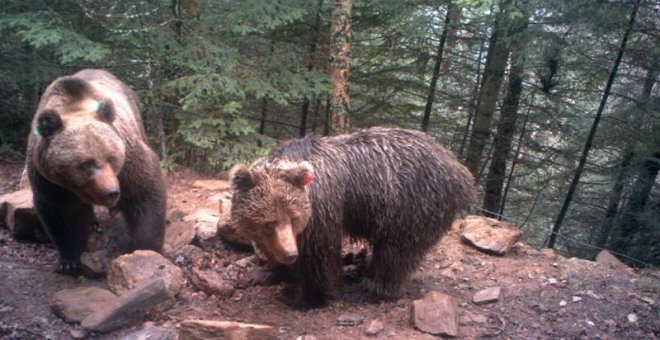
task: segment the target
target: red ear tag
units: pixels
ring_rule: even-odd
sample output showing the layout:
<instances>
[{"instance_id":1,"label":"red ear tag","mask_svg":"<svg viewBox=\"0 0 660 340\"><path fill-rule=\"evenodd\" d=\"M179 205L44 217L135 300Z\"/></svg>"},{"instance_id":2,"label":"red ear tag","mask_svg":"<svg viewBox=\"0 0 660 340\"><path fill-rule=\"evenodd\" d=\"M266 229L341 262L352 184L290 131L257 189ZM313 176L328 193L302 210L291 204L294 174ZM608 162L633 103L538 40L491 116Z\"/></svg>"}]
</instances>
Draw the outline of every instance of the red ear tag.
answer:
<instances>
[{"instance_id":1,"label":"red ear tag","mask_svg":"<svg viewBox=\"0 0 660 340\"><path fill-rule=\"evenodd\" d=\"M301 185L305 186L311 182L313 181L313 176L310 174L309 173L306 177L301 180Z\"/></svg>"}]
</instances>

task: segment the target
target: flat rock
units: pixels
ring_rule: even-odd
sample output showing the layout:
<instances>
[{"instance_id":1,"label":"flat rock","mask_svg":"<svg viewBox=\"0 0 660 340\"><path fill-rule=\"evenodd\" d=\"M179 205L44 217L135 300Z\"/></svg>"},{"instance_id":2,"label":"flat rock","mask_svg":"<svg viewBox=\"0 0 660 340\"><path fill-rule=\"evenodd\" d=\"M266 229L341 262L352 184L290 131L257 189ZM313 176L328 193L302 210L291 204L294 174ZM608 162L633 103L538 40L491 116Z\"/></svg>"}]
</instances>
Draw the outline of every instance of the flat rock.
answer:
<instances>
[{"instance_id":1,"label":"flat rock","mask_svg":"<svg viewBox=\"0 0 660 340\"><path fill-rule=\"evenodd\" d=\"M464 221L462 225L461 239L462 241L475 247L479 250L489 254L500 255L506 254L516 243L522 235L522 232L508 223L489 218L478 216L468 216Z\"/></svg>"},{"instance_id":2,"label":"flat rock","mask_svg":"<svg viewBox=\"0 0 660 340\"><path fill-rule=\"evenodd\" d=\"M155 326L148 326L140 330L129 334L122 338L122 340L176 340L176 332L173 330L168 328Z\"/></svg>"},{"instance_id":3,"label":"flat rock","mask_svg":"<svg viewBox=\"0 0 660 340\"><path fill-rule=\"evenodd\" d=\"M354 326L363 323L366 318L365 316L356 314L341 314L337 319L337 325L346 326Z\"/></svg>"},{"instance_id":4,"label":"flat rock","mask_svg":"<svg viewBox=\"0 0 660 340\"><path fill-rule=\"evenodd\" d=\"M127 292L112 302L107 304L102 308L86 317L81 323L81 326L87 330L104 333L112 331L120 328L129 327L143 322L148 316L147 312L153 310L163 312L169 309L175 304L176 300L169 292L164 280L158 279L149 282L148 284Z\"/></svg>"},{"instance_id":5,"label":"flat rock","mask_svg":"<svg viewBox=\"0 0 660 340\"><path fill-rule=\"evenodd\" d=\"M497 301L499 300L501 293L501 287L490 287L485 289L481 290L474 294L472 299L473 303L478 304L485 304Z\"/></svg>"},{"instance_id":6,"label":"flat rock","mask_svg":"<svg viewBox=\"0 0 660 340\"><path fill-rule=\"evenodd\" d=\"M458 328L459 324L458 307L456 300L452 297L439 292L431 292L422 299L416 300L412 302L410 310L412 323L418 329L423 332L435 335L448 336L453 337L458 336Z\"/></svg>"},{"instance_id":7,"label":"flat rock","mask_svg":"<svg viewBox=\"0 0 660 340\"><path fill-rule=\"evenodd\" d=\"M185 284L185 279L180 268L173 264L163 256L153 251L147 250L137 250L134 253L120 256L111 262L108 271L108 284L111 290L119 296L130 290L142 287L151 283L152 281L162 279L171 295L176 296Z\"/></svg>"},{"instance_id":8,"label":"flat rock","mask_svg":"<svg viewBox=\"0 0 660 340\"><path fill-rule=\"evenodd\" d=\"M184 246L190 244L195 236L195 228L194 223L185 221L171 221L166 227L165 234L164 249L164 253L172 253Z\"/></svg>"},{"instance_id":9,"label":"flat rock","mask_svg":"<svg viewBox=\"0 0 660 340\"><path fill-rule=\"evenodd\" d=\"M595 259L595 262L599 263L613 269L625 271L630 268L611 253L607 250L603 250L599 252Z\"/></svg>"},{"instance_id":10,"label":"flat rock","mask_svg":"<svg viewBox=\"0 0 660 340\"><path fill-rule=\"evenodd\" d=\"M0 196L0 220L10 231L16 239L40 242L48 241L48 237L40 222L34 209L32 199L33 197L31 189L25 189Z\"/></svg>"},{"instance_id":11,"label":"flat rock","mask_svg":"<svg viewBox=\"0 0 660 340\"><path fill-rule=\"evenodd\" d=\"M232 295L234 291L234 286L230 283L224 280L217 272L210 270L206 270L204 271L193 268L191 278L192 283L199 289L210 295L224 296L227 297Z\"/></svg>"},{"instance_id":12,"label":"flat rock","mask_svg":"<svg viewBox=\"0 0 660 340\"><path fill-rule=\"evenodd\" d=\"M179 340L225 339L240 340L252 340L269 339L273 332L273 327L268 325L251 324L228 321L200 320L184 320L179 325Z\"/></svg>"},{"instance_id":13,"label":"flat rock","mask_svg":"<svg viewBox=\"0 0 660 340\"><path fill-rule=\"evenodd\" d=\"M231 184L229 181L221 180L197 180L193 182L193 187L205 189L211 191L225 191L231 189Z\"/></svg>"},{"instance_id":14,"label":"flat rock","mask_svg":"<svg viewBox=\"0 0 660 340\"><path fill-rule=\"evenodd\" d=\"M191 262L195 262L203 258L204 254L204 251L200 248L196 246L189 244L182 247L178 250L175 253L176 257L181 256Z\"/></svg>"},{"instance_id":15,"label":"flat rock","mask_svg":"<svg viewBox=\"0 0 660 340\"><path fill-rule=\"evenodd\" d=\"M51 307L53 313L68 323L79 322L108 304L116 300L117 296L108 290L97 287L81 287L77 288L64 290L55 293Z\"/></svg>"}]
</instances>

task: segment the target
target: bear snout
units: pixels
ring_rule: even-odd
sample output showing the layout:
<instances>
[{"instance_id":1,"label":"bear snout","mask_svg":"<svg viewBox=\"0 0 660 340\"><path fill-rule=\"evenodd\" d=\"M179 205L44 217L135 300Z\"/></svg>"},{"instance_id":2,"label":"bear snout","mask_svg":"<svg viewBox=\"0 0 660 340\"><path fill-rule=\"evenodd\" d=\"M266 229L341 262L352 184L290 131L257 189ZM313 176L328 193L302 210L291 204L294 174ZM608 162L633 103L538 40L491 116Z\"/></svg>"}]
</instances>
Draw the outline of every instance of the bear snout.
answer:
<instances>
[{"instance_id":1,"label":"bear snout","mask_svg":"<svg viewBox=\"0 0 660 340\"><path fill-rule=\"evenodd\" d=\"M120 195L120 190L117 188L112 188L108 190L107 190L104 195L105 205L109 207L111 207L115 205L119 199Z\"/></svg>"}]
</instances>

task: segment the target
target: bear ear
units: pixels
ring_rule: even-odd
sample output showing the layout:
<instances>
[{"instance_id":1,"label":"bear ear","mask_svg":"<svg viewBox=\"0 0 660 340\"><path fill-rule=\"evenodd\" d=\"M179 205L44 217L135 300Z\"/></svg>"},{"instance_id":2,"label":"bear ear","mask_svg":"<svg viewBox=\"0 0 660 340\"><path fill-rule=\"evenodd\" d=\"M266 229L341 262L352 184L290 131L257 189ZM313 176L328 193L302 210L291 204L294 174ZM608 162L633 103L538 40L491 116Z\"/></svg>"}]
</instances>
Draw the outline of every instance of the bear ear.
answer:
<instances>
[{"instance_id":1,"label":"bear ear","mask_svg":"<svg viewBox=\"0 0 660 340\"><path fill-rule=\"evenodd\" d=\"M300 186L301 187L305 186L313 181L314 175L313 166L307 161L297 163L289 164L285 164L281 169L280 175L287 181L296 186Z\"/></svg>"},{"instance_id":2,"label":"bear ear","mask_svg":"<svg viewBox=\"0 0 660 340\"><path fill-rule=\"evenodd\" d=\"M48 110L42 111L39 115L34 133L43 137L47 139L51 137L56 133L63 128L63 123L61 117L55 110L50 109Z\"/></svg>"},{"instance_id":3,"label":"bear ear","mask_svg":"<svg viewBox=\"0 0 660 340\"><path fill-rule=\"evenodd\" d=\"M98 102L97 108L96 112L99 118L108 123L112 123L114 121L116 114L115 108L112 99L106 98Z\"/></svg>"},{"instance_id":4,"label":"bear ear","mask_svg":"<svg viewBox=\"0 0 660 340\"><path fill-rule=\"evenodd\" d=\"M232 185L233 189L237 191L249 190L255 186L255 181L253 176L249 169L246 165L242 164L238 164L231 169L230 174L230 178Z\"/></svg>"}]
</instances>

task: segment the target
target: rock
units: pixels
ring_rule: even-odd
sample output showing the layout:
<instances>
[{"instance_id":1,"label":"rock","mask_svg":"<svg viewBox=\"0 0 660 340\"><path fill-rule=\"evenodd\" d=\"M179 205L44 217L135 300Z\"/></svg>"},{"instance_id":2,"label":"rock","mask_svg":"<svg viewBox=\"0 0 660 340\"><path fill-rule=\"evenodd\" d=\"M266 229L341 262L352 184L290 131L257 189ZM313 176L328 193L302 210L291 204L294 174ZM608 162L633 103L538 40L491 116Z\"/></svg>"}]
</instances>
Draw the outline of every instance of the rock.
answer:
<instances>
[{"instance_id":1,"label":"rock","mask_svg":"<svg viewBox=\"0 0 660 340\"><path fill-rule=\"evenodd\" d=\"M184 320L179 324L178 331L180 340L232 339L233 340L250 340L269 339L273 331L273 327L268 325L252 324L243 323L228 321L198 320Z\"/></svg>"},{"instance_id":2,"label":"rock","mask_svg":"<svg viewBox=\"0 0 660 340\"><path fill-rule=\"evenodd\" d=\"M219 218L217 224L217 230L220 237L227 242L247 246L251 246L251 242L249 238L241 232L241 229L237 228L237 226L231 222L230 214L231 210L231 198L222 198L219 202Z\"/></svg>"},{"instance_id":3,"label":"rock","mask_svg":"<svg viewBox=\"0 0 660 340\"><path fill-rule=\"evenodd\" d=\"M302 335L297 337L296 340L316 340L317 338L313 335L305 334L307 335Z\"/></svg>"},{"instance_id":4,"label":"rock","mask_svg":"<svg viewBox=\"0 0 660 340\"><path fill-rule=\"evenodd\" d=\"M456 300L452 297L439 292L432 292L422 299L413 301L410 310L412 323L418 329L423 332L438 335L454 337L458 335L458 325L459 321L458 312L458 306Z\"/></svg>"},{"instance_id":5,"label":"rock","mask_svg":"<svg viewBox=\"0 0 660 340\"><path fill-rule=\"evenodd\" d=\"M168 221L172 222L179 221L183 220L183 219L186 215L186 213L180 210L176 209L172 211L171 211L168 217Z\"/></svg>"},{"instance_id":6,"label":"rock","mask_svg":"<svg viewBox=\"0 0 660 340\"><path fill-rule=\"evenodd\" d=\"M47 242L49 239L39 220L33 206L32 197L32 192L29 188L0 196L0 220L10 231L16 239L39 242Z\"/></svg>"},{"instance_id":7,"label":"rock","mask_svg":"<svg viewBox=\"0 0 660 340\"><path fill-rule=\"evenodd\" d=\"M93 278L98 278L105 277L107 273L107 269L109 260L107 256L107 252L104 250L100 250L93 252L84 252L81 256L81 263L83 268L83 272L86 277Z\"/></svg>"},{"instance_id":8,"label":"rock","mask_svg":"<svg viewBox=\"0 0 660 340\"><path fill-rule=\"evenodd\" d=\"M627 315L627 319L629 323L636 323L638 320L637 314L631 313Z\"/></svg>"},{"instance_id":9,"label":"rock","mask_svg":"<svg viewBox=\"0 0 660 340\"><path fill-rule=\"evenodd\" d=\"M146 285L125 293L115 300L94 313L88 316L81 322L81 326L87 330L104 333L112 331L121 328L133 326L145 320L148 316L148 311L153 310L163 312L170 308L175 304L176 300L169 292L164 279L157 279L150 282Z\"/></svg>"},{"instance_id":10,"label":"rock","mask_svg":"<svg viewBox=\"0 0 660 340\"><path fill-rule=\"evenodd\" d=\"M341 314L337 319L337 325L346 326L354 326L363 323L366 318L365 316L354 314Z\"/></svg>"},{"instance_id":11,"label":"rock","mask_svg":"<svg viewBox=\"0 0 660 340\"><path fill-rule=\"evenodd\" d=\"M185 280L181 269L156 252L148 250L138 250L133 253L121 256L112 261L108 270L108 284L111 290L120 296L127 291L142 287L149 284L155 280L162 279L171 295L176 296L185 284Z\"/></svg>"},{"instance_id":12,"label":"rock","mask_svg":"<svg viewBox=\"0 0 660 340\"><path fill-rule=\"evenodd\" d=\"M200 248L196 246L192 245L189 244L182 247L175 253L175 255L180 256L182 256L191 262L195 262L203 258L204 254L204 251Z\"/></svg>"},{"instance_id":13,"label":"rock","mask_svg":"<svg viewBox=\"0 0 660 340\"><path fill-rule=\"evenodd\" d=\"M234 286L226 281L214 271L209 270L203 271L193 268L191 278L192 283L199 289L210 295L214 295L228 297L232 295L234 291Z\"/></svg>"},{"instance_id":14,"label":"rock","mask_svg":"<svg viewBox=\"0 0 660 340\"><path fill-rule=\"evenodd\" d=\"M489 218L477 216L468 216L464 221L462 225L461 240L488 254L503 255L509 251L521 237L522 232L508 223Z\"/></svg>"},{"instance_id":15,"label":"rock","mask_svg":"<svg viewBox=\"0 0 660 340\"><path fill-rule=\"evenodd\" d=\"M129 334L122 338L122 340L176 340L176 333L174 330L162 327L152 326L148 326L140 330Z\"/></svg>"},{"instance_id":16,"label":"rock","mask_svg":"<svg viewBox=\"0 0 660 340\"><path fill-rule=\"evenodd\" d=\"M72 329L68 331L70 332L69 333L73 339L83 339L87 337L89 333L87 330L81 329Z\"/></svg>"},{"instance_id":17,"label":"rock","mask_svg":"<svg viewBox=\"0 0 660 340\"><path fill-rule=\"evenodd\" d=\"M183 221L194 222L195 236L202 248L207 249L211 248L217 239L218 233L218 225L219 217L218 213L209 209L200 209L195 212L185 217Z\"/></svg>"},{"instance_id":18,"label":"rock","mask_svg":"<svg viewBox=\"0 0 660 340\"><path fill-rule=\"evenodd\" d=\"M559 261L558 266L560 279L564 280L568 280L569 283L575 285L588 281L592 278L602 276L602 268L598 263L586 260L575 258L570 258L570 259Z\"/></svg>"},{"instance_id":19,"label":"rock","mask_svg":"<svg viewBox=\"0 0 660 340\"><path fill-rule=\"evenodd\" d=\"M372 320L369 324L365 333L369 336L376 336L381 332L383 331L384 327L381 321L377 320Z\"/></svg>"},{"instance_id":20,"label":"rock","mask_svg":"<svg viewBox=\"0 0 660 340\"><path fill-rule=\"evenodd\" d=\"M476 305L491 303L499 300L501 292L501 287L492 287L481 290L474 294L473 299L473 303L478 304Z\"/></svg>"},{"instance_id":21,"label":"rock","mask_svg":"<svg viewBox=\"0 0 660 340\"><path fill-rule=\"evenodd\" d=\"M613 269L625 271L630 268L622 262L615 256L606 250L601 250L603 251L599 252L595 259L595 262L599 263Z\"/></svg>"},{"instance_id":22,"label":"rock","mask_svg":"<svg viewBox=\"0 0 660 340\"><path fill-rule=\"evenodd\" d=\"M167 226L165 231L164 252L167 253L172 253L184 246L190 244L195 236L195 228L194 224L190 222L180 221L171 221Z\"/></svg>"},{"instance_id":23,"label":"rock","mask_svg":"<svg viewBox=\"0 0 660 340\"><path fill-rule=\"evenodd\" d=\"M582 299L581 297L577 296L572 296L572 302L576 303L577 302L581 301Z\"/></svg>"},{"instance_id":24,"label":"rock","mask_svg":"<svg viewBox=\"0 0 660 340\"><path fill-rule=\"evenodd\" d=\"M193 187L205 189L211 191L225 191L231 189L231 184L229 181L219 180L197 180L193 182Z\"/></svg>"},{"instance_id":25,"label":"rock","mask_svg":"<svg viewBox=\"0 0 660 340\"><path fill-rule=\"evenodd\" d=\"M117 296L110 291L97 287L83 287L64 290L55 293L51 307L52 312L65 321L71 323L81 321L91 314L99 310L108 304L116 300Z\"/></svg>"}]
</instances>

